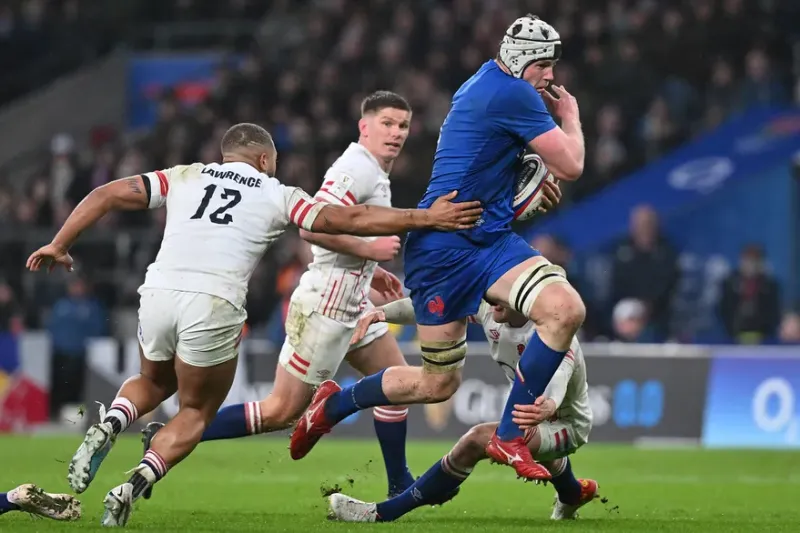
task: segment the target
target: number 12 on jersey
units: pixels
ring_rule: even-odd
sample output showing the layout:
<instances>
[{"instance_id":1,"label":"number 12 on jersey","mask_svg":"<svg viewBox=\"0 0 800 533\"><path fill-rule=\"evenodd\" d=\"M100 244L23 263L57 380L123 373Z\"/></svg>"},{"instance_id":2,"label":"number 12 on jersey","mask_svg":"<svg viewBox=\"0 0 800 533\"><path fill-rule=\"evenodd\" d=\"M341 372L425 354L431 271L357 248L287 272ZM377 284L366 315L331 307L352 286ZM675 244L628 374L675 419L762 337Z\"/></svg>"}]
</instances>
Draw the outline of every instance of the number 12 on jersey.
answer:
<instances>
[{"instance_id":1,"label":"number 12 on jersey","mask_svg":"<svg viewBox=\"0 0 800 533\"><path fill-rule=\"evenodd\" d=\"M220 197L223 200L229 200L229 202L211 213L208 218L213 223L223 225L230 224L233 220L232 215L226 212L240 202L242 198L240 192L235 189L223 188ZM197 210L190 219L202 219L217 188L213 183L205 188L205 194Z\"/></svg>"}]
</instances>

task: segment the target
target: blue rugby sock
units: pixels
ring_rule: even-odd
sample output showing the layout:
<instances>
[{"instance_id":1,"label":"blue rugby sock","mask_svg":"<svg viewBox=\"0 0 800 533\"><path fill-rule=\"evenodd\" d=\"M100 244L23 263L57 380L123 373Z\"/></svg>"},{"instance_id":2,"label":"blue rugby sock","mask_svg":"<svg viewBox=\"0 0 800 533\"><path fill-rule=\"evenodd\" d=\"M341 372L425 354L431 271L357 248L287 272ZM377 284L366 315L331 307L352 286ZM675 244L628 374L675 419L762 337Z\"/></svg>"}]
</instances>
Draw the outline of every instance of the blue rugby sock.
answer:
<instances>
[{"instance_id":1,"label":"blue rugby sock","mask_svg":"<svg viewBox=\"0 0 800 533\"><path fill-rule=\"evenodd\" d=\"M517 373L496 433L501 440L510 440L514 438L523 436L523 432L513 421L512 413L515 404L523 404L530 403L543 393L563 359L567 351L556 351L546 346L535 332L528 343L518 363Z\"/></svg>"},{"instance_id":2,"label":"blue rugby sock","mask_svg":"<svg viewBox=\"0 0 800 533\"><path fill-rule=\"evenodd\" d=\"M19 510L19 507L15 504L8 501L7 497L7 493L0 493L0 515L5 513L11 511Z\"/></svg>"},{"instance_id":3,"label":"blue rugby sock","mask_svg":"<svg viewBox=\"0 0 800 533\"><path fill-rule=\"evenodd\" d=\"M565 465L562 471L556 475L555 472L551 481L558 494L559 499L563 504L575 505L580 502L581 494L581 487L580 483L575 477L571 468L571 463L569 458L564 457Z\"/></svg>"},{"instance_id":4,"label":"blue rugby sock","mask_svg":"<svg viewBox=\"0 0 800 533\"><path fill-rule=\"evenodd\" d=\"M244 404L238 404L226 407L220 410L202 435L201 442L214 440L238 438L262 432L260 402L249 402Z\"/></svg>"},{"instance_id":5,"label":"blue rugby sock","mask_svg":"<svg viewBox=\"0 0 800 533\"><path fill-rule=\"evenodd\" d=\"M389 496L403 492L409 486L414 483L414 479L408 468L406 454L407 417L408 409L396 410L387 409L383 407L374 407L374 427L381 449L387 474Z\"/></svg>"},{"instance_id":6,"label":"blue rugby sock","mask_svg":"<svg viewBox=\"0 0 800 533\"><path fill-rule=\"evenodd\" d=\"M436 463L399 496L377 504L377 521L382 522L394 521L416 508L425 505L432 505L443 502L447 497L451 493L465 481L471 471L464 471L454 467L448 457L448 455Z\"/></svg>"},{"instance_id":7,"label":"blue rugby sock","mask_svg":"<svg viewBox=\"0 0 800 533\"><path fill-rule=\"evenodd\" d=\"M360 410L393 404L382 391L382 380L385 369L377 373L363 378L354 384L330 396L325 404L325 415L330 422L337 423Z\"/></svg>"}]
</instances>

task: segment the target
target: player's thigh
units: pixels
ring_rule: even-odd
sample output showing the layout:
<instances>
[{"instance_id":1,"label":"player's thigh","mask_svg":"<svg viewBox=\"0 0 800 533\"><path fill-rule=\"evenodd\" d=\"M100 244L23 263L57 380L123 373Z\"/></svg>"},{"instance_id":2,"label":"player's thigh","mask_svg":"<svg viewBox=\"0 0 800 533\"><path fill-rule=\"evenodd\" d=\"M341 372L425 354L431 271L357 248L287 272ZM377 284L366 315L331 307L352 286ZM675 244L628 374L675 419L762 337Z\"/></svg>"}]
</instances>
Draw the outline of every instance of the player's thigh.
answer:
<instances>
[{"instance_id":1,"label":"player's thigh","mask_svg":"<svg viewBox=\"0 0 800 533\"><path fill-rule=\"evenodd\" d=\"M356 344L351 346L346 358L349 364L363 375L372 375L386 368L394 366L407 366L407 363L394 336L390 334L386 323L377 323L370 326L364 338Z\"/></svg>"},{"instance_id":2,"label":"player's thigh","mask_svg":"<svg viewBox=\"0 0 800 533\"><path fill-rule=\"evenodd\" d=\"M200 412L203 419L208 423L213 419L229 392L233 382L238 362L236 358L228 359L214 365L198 366L185 361L179 352L175 364L175 371L177 378L180 409L194 409Z\"/></svg>"},{"instance_id":3,"label":"player's thigh","mask_svg":"<svg viewBox=\"0 0 800 533\"><path fill-rule=\"evenodd\" d=\"M279 355L279 364L290 374L302 382L315 387L335 375L349 348L352 335L352 328L321 314L303 309L299 304L291 303L286 322L286 338Z\"/></svg>"},{"instance_id":4,"label":"player's thigh","mask_svg":"<svg viewBox=\"0 0 800 533\"><path fill-rule=\"evenodd\" d=\"M487 290L486 297L490 302L500 304L512 309L533 320L540 325L557 310L566 315L579 315L584 305L576 290L568 282L565 271L533 250L519 249L519 254L508 253L509 260L496 270L502 272ZM530 255L532 251L536 255Z\"/></svg>"},{"instance_id":5,"label":"player's thigh","mask_svg":"<svg viewBox=\"0 0 800 533\"><path fill-rule=\"evenodd\" d=\"M545 462L568 456L576 451L582 444L582 440L571 424L560 421L545 422L526 432L526 440L534 458L540 462Z\"/></svg>"},{"instance_id":6,"label":"player's thigh","mask_svg":"<svg viewBox=\"0 0 800 533\"><path fill-rule=\"evenodd\" d=\"M139 346L140 355L140 369L139 374L144 377L160 388L166 397L170 396L176 392L177 388L177 379L174 359L164 360L152 360L147 358L141 345Z\"/></svg>"}]
</instances>

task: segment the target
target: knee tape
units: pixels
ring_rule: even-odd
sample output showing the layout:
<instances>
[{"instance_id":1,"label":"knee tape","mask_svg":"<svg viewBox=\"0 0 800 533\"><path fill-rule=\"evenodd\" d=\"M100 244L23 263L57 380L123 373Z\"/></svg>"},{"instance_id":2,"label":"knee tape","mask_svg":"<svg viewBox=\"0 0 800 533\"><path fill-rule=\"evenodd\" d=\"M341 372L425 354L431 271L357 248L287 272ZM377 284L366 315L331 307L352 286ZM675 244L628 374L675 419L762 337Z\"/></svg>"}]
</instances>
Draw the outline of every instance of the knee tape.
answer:
<instances>
[{"instance_id":1,"label":"knee tape","mask_svg":"<svg viewBox=\"0 0 800 533\"><path fill-rule=\"evenodd\" d=\"M513 309L529 318L531 307L545 286L555 283L568 283L565 270L559 266L551 264L548 260L545 259L522 273L512 285L509 296L509 303Z\"/></svg>"},{"instance_id":2,"label":"knee tape","mask_svg":"<svg viewBox=\"0 0 800 533\"><path fill-rule=\"evenodd\" d=\"M421 353L423 364L423 368L426 372L433 373L447 373L463 367L467 351L467 346L466 337L459 340L455 340L431 342L421 342Z\"/></svg>"}]
</instances>

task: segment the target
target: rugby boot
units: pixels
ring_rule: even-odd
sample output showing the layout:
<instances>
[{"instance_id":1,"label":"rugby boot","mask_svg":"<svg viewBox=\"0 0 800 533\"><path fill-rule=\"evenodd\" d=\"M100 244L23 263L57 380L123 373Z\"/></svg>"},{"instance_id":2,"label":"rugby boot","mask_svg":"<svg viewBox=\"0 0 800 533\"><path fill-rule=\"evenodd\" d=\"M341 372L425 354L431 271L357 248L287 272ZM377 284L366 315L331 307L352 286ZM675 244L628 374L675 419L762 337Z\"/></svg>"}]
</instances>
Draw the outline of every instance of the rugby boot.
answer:
<instances>
[{"instance_id":1,"label":"rugby boot","mask_svg":"<svg viewBox=\"0 0 800 533\"><path fill-rule=\"evenodd\" d=\"M578 479L581 486L581 496L578 504L563 504L556 495L551 516L551 520L569 520L578 518L578 510L600 496L598 495L599 485L595 480L587 479Z\"/></svg>"},{"instance_id":2,"label":"rugby boot","mask_svg":"<svg viewBox=\"0 0 800 533\"><path fill-rule=\"evenodd\" d=\"M290 454L293 460L300 460L309 453L320 439L323 436L331 431L335 424L327 420L325 413L325 404L331 395L342 390L338 384L330 379L320 385L312 398L311 404L298 421L290 437Z\"/></svg>"},{"instance_id":3,"label":"rugby boot","mask_svg":"<svg viewBox=\"0 0 800 533\"><path fill-rule=\"evenodd\" d=\"M535 461L523 437L517 437L508 441L504 441L500 440L495 430L485 450L492 462L508 465L515 469L518 476L527 481L549 481L552 477L550 473L546 468Z\"/></svg>"}]
</instances>

